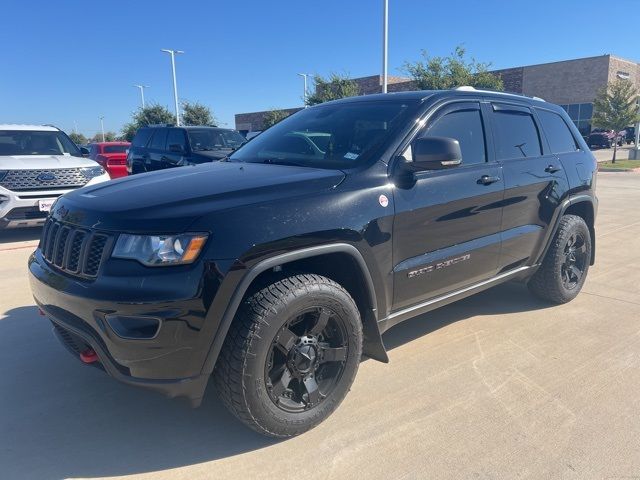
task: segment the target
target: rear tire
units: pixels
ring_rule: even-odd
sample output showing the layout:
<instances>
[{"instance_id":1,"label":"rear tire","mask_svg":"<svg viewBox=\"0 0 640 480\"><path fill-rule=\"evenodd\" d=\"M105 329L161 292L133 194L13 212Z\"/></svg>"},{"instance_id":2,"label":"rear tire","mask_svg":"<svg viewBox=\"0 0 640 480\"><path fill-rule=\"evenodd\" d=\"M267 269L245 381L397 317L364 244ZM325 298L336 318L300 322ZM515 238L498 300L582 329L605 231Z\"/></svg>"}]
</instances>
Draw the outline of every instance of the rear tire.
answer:
<instances>
[{"instance_id":1,"label":"rear tire","mask_svg":"<svg viewBox=\"0 0 640 480\"><path fill-rule=\"evenodd\" d=\"M591 260L592 244L590 231L583 218L573 215L566 215L561 218L558 229L540 267L528 282L528 287L533 294L542 299L553 303L560 304L566 303L574 299L580 291L586 279Z\"/></svg>"},{"instance_id":2,"label":"rear tire","mask_svg":"<svg viewBox=\"0 0 640 480\"><path fill-rule=\"evenodd\" d=\"M348 292L337 283L325 277L312 274L300 274L279 280L252 294L243 302L229 330L214 371L214 380L219 396L225 405L238 419L259 433L273 437L290 437L307 431L319 424L335 410L349 391L358 369L362 350L362 327L358 308Z\"/></svg>"}]
</instances>

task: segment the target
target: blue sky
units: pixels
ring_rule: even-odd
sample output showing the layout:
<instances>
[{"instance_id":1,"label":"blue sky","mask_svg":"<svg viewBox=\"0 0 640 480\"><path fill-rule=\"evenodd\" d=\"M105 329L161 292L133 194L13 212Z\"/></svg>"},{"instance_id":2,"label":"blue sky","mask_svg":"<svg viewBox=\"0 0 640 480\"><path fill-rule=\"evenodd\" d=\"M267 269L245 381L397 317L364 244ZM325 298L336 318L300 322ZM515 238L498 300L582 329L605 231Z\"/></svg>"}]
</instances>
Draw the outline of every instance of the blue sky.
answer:
<instances>
[{"instance_id":1,"label":"blue sky","mask_svg":"<svg viewBox=\"0 0 640 480\"><path fill-rule=\"evenodd\" d=\"M147 100L173 107L169 57L159 49L172 48L187 52L176 59L180 98L201 102L211 107L221 123L233 126L234 113L302 105L302 80L296 72L327 74L333 71L359 77L379 73L381 60L381 0L340 0L148 1L82 1L4 0L2 8L0 90L0 123L54 123L70 133L76 124L80 132L91 136L99 130L99 116L104 114L106 130L118 131L139 105L139 93L131 84L142 83L152 86L146 92ZM610 53L639 61L635 28L610 18L614 11L598 0L478 1L390 0L390 74L401 74L404 61L418 59L423 48L436 55L446 55L461 43L476 60L492 62L495 68L508 67ZM638 12L636 0L615 1L619 21Z\"/></svg>"}]
</instances>

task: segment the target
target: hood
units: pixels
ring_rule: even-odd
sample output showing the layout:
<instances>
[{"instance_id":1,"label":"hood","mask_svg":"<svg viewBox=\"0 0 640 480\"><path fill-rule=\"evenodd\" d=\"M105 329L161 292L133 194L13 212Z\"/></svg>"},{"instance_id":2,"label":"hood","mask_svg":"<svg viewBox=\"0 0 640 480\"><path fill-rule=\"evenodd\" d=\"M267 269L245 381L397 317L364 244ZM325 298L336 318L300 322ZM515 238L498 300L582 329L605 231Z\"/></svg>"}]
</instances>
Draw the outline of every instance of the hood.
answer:
<instances>
[{"instance_id":1,"label":"hood","mask_svg":"<svg viewBox=\"0 0 640 480\"><path fill-rule=\"evenodd\" d=\"M52 215L57 218L78 225L113 231L170 233L185 231L199 216L216 211L233 209L284 198L293 198L330 189L340 183L344 177L343 171L290 166L227 162L216 162L195 166L181 167L155 172L135 175L93 186L86 187L66 194L56 203Z\"/></svg>"},{"instance_id":2,"label":"hood","mask_svg":"<svg viewBox=\"0 0 640 480\"><path fill-rule=\"evenodd\" d=\"M98 165L94 161L87 158L63 155L18 155L14 156L0 156L0 170L14 170L37 169L58 169L67 168L90 167Z\"/></svg>"}]
</instances>

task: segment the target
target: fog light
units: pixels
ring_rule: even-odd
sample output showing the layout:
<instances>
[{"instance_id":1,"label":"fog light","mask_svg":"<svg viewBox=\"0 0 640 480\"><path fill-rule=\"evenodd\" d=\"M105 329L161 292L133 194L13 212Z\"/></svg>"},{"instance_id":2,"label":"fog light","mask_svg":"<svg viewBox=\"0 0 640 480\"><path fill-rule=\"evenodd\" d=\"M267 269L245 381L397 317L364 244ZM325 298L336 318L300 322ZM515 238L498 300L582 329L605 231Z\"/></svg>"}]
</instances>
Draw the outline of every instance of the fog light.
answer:
<instances>
[{"instance_id":1,"label":"fog light","mask_svg":"<svg viewBox=\"0 0 640 480\"><path fill-rule=\"evenodd\" d=\"M154 317L138 316L126 316L110 314L105 317L112 330L120 337L126 339L152 339L156 337L160 328L160 320Z\"/></svg>"}]
</instances>

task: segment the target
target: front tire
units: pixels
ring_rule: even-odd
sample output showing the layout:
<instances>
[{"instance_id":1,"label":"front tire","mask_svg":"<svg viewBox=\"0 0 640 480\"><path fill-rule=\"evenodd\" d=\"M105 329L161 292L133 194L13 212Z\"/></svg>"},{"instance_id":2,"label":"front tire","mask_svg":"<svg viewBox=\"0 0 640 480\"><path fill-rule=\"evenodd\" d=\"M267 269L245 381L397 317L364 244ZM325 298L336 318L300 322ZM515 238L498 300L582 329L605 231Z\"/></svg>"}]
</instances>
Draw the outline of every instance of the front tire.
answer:
<instances>
[{"instance_id":1,"label":"front tire","mask_svg":"<svg viewBox=\"0 0 640 480\"><path fill-rule=\"evenodd\" d=\"M323 276L311 274L302 274L288 277L273 283L246 298L231 326L214 370L214 381L220 397L225 405L238 419L261 434L274 437L290 437L306 432L320 423L332 413L346 396L356 375L362 351L362 327L358 308L348 292L337 283Z\"/></svg>"},{"instance_id":2,"label":"front tire","mask_svg":"<svg viewBox=\"0 0 640 480\"><path fill-rule=\"evenodd\" d=\"M533 294L542 299L557 304L567 303L577 296L585 282L590 264L592 249L592 241L589 228L582 218L574 215L566 215L561 218L559 227L540 267L528 282L528 287Z\"/></svg>"}]
</instances>

